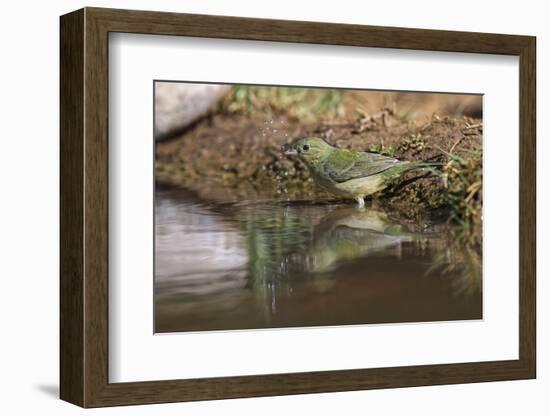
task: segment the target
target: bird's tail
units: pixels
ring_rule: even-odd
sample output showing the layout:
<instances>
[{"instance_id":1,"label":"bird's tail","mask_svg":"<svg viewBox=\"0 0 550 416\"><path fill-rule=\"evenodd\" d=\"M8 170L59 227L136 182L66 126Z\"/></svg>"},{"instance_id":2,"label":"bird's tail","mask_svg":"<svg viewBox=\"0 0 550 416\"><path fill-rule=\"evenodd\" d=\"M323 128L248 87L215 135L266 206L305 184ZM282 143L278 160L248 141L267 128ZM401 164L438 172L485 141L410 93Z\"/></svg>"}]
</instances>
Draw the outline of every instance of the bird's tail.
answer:
<instances>
[{"instance_id":1,"label":"bird's tail","mask_svg":"<svg viewBox=\"0 0 550 416\"><path fill-rule=\"evenodd\" d=\"M410 162L402 165L402 173L412 170L420 169L433 170L438 167L444 166L442 162L437 162L413 161L415 162Z\"/></svg>"}]
</instances>

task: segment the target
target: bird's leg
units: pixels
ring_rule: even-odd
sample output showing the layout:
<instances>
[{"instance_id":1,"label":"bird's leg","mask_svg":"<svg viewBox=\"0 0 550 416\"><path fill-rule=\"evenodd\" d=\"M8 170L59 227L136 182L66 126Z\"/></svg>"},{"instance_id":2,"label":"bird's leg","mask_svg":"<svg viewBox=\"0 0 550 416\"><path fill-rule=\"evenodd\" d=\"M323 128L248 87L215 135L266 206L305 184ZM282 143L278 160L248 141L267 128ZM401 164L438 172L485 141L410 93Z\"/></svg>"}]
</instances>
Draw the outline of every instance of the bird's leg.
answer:
<instances>
[{"instance_id":1,"label":"bird's leg","mask_svg":"<svg viewBox=\"0 0 550 416\"><path fill-rule=\"evenodd\" d=\"M359 196L355 198L358 204L358 208L364 208L365 205L364 198Z\"/></svg>"}]
</instances>

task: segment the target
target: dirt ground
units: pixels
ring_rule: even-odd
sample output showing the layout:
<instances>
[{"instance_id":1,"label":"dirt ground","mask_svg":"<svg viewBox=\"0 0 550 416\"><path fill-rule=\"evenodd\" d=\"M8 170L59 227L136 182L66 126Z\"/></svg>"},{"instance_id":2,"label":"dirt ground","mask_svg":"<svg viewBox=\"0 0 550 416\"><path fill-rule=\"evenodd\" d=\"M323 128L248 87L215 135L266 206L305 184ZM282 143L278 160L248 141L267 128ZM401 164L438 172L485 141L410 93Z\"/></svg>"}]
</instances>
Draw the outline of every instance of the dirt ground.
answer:
<instances>
[{"instance_id":1,"label":"dirt ground","mask_svg":"<svg viewBox=\"0 0 550 416\"><path fill-rule=\"evenodd\" d=\"M192 190L204 199L220 201L248 199L308 200L335 199L315 186L305 165L294 157L285 157L281 147L300 137L316 135L337 146L386 153L403 160L442 161L443 167L437 174L419 171L410 172L397 184L370 199L376 204L399 213L403 217L412 219L422 216L441 216L473 224L475 228L481 229L481 175L482 125L480 120L465 116L455 117L434 115L422 122L417 119L407 121L397 115L393 108L386 109L347 120L305 124L281 115L270 119L238 114L217 113L205 119L180 136L157 143L155 171L157 183L180 186Z\"/></svg>"}]
</instances>

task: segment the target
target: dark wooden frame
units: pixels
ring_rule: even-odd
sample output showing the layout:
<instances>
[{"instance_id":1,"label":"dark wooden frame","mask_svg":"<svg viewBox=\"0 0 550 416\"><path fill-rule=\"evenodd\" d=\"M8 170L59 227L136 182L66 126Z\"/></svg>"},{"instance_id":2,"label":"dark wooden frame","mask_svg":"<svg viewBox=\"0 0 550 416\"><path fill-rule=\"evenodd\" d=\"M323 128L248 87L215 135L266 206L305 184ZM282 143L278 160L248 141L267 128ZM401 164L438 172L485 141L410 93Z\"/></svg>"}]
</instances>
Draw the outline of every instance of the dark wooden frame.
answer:
<instances>
[{"instance_id":1,"label":"dark wooden frame","mask_svg":"<svg viewBox=\"0 0 550 416\"><path fill-rule=\"evenodd\" d=\"M326 392L536 378L535 288L536 208L535 178L536 42L535 37L336 24L91 8L84 8L61 17L61 88L60 95L61 117L61 159L60 328L60 395L63 400L85 407L92 407L306 393ZM520 177L519 360L281 374L127 383L109 383L108 372L108 38L109 32L119 32L289 42L512 55L519 56L520 74Z\"/></svg>"}]
</instances>

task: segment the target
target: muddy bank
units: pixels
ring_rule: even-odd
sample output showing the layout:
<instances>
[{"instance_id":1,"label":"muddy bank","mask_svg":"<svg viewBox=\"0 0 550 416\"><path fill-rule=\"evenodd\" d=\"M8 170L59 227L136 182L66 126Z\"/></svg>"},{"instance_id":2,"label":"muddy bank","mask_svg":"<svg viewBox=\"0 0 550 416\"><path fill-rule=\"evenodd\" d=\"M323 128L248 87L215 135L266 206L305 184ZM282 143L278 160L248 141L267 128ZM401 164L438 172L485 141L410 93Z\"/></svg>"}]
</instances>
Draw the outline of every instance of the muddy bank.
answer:
<instances>
[{"instance_id":1,"label":"muddy bank","mask_svg":"<svg viewBox=\"0 0 550 416\"><path fill-rule=\"evenodd\" d=\"M443 163L443 169L435 175L428 172L410 172L401 181L372 199L378 205L396 211L406 218L433 215L446 216L458 222L467 222L477 228L481 223L481 183L482 127L480 120L467 117L434 116L424 122L402 119L390 107L374 114L363 114L356 118L327 122L303 123L283 115L267 119L249 115L218 113L204 120L182 135L156 144L156 179L158 183L174 185L192 190L203 198L213 200L263 199L294 200L334 199L334 197L317 188L304 164L297 159L284 156L280 147L299 137L313 135L321 137L333 145L385 153L404 160L438 161Z\"/></svg>"}]
</instances>

